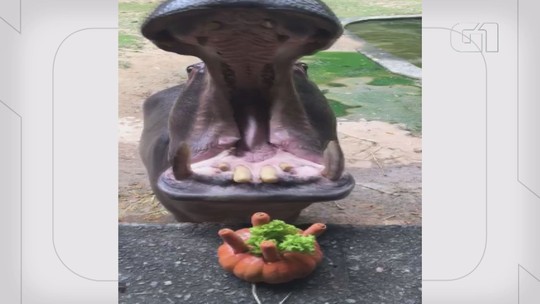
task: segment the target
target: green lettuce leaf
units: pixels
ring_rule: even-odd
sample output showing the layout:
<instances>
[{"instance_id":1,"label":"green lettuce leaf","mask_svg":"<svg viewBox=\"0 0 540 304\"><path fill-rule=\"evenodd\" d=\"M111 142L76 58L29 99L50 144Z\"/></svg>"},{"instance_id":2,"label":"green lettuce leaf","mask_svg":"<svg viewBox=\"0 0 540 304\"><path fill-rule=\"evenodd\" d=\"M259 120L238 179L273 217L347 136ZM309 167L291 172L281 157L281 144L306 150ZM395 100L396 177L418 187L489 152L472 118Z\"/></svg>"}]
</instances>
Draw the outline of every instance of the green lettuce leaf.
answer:
<instances>
[{"instance_id":1,"label":"green lettuce leaf","mask_svg":"<svg viewBox=\"0 0 540 304\"><path fill-rule=\"evenodd\" d=\"M250 252L255 255L262 255L260 245L263 241L270 240L275 243L280 251L296 252L309 253L313 253L315 249L315 236L303 236L299 234L300 230L294 226L286 223L280 220L272 220L270 223L250 228L251 236L246 242L250 248Z\"/></svg>"},{"instance_id":2,"label":"green lettuce leaf","mask_svg":"<svg viewBox=\"0 0 540 304\"><path fill-rule=\"evenodd\" d=\"M313 235L305 236L298 234L296 235L287 235L284 240L284 241L278 244L278 247L280 251L292 252L311 253L315 252L315 238Z\"/></svg>"}]
</instances>

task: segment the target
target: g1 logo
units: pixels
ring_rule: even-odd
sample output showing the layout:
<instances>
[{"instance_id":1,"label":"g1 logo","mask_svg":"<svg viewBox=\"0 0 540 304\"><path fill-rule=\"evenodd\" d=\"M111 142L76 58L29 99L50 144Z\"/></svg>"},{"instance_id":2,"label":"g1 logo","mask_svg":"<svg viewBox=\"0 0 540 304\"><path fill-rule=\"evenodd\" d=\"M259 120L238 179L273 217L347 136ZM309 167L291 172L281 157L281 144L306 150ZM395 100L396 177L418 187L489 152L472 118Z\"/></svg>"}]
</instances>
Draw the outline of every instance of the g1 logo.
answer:
<instances>
[{"instance_id":1,"label":"g1 logo","mask_svg":"<svg viewBox=\"0 0 540 304\"><path fill-rule=\"evenodd\" d=\"M487 22L485 23L458 23L452 27L451 36L451 45L457 52L481 52L494 53L499 52L499 23Z\"/></svg>"}]
</instances>

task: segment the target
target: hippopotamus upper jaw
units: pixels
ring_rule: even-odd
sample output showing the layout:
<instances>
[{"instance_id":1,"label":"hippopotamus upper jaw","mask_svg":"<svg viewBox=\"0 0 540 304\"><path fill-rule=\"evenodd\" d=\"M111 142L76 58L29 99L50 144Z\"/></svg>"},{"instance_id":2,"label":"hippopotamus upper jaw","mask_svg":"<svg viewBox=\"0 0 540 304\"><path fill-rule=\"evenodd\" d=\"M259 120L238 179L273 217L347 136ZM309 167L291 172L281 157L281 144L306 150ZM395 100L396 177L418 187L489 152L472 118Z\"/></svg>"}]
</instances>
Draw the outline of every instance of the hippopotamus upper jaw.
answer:
<instances>
[{"instance_id":1,"label":"hippopotamus upper jaw","mask_svg":"<svg viewBox=\"0 0 540 304\"><path fill-rule=\"evenodd\" d=\"M181 54L197 56L206 61L202 50L209 37L220 32L236 22L241 23L246 23L253 29L261 28L274 29L279 42L294 41L303 38L302 47L298 49L299 55L304 55L330 47L339 36L344 32L339 20L326 4L318 0L171 0L163 3L148 17L142 27L142 34L162 49Z\"/></svg>"}]
</instances>

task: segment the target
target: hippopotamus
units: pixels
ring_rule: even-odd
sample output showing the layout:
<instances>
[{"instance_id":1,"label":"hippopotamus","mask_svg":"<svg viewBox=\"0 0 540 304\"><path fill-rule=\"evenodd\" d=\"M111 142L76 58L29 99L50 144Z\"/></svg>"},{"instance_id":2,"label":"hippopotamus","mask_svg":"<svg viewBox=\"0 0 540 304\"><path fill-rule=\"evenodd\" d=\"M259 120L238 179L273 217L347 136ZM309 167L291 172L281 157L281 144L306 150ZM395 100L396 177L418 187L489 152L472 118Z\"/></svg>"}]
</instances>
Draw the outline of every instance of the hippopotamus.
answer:
<instances>
[{"instance_id":1,"label":"hippopotamus","mask_svg":"<svg viewBox=\"0 0 540 304\"><path fill-rule=\"evenodd\" d=\"M354 178L344 170L344 156L337 137L336 119L325 97L308 76L308 66L298 61L301 57L330 47L343 32L341 23L327 5L317 0L170 0L159 5L144 22L141 29L143 35L161 49L183 55L191 55L200 58L203 62L186 67L188 79L184 84L163 90L148 98L143 104L144 126L140 143L140 155L147 170L150 182L156 197L179 221L200 222L247 222L254 212L266 212L276 219L294 221L303 209L313 203L345 198L355 186Z\"/></svg>"}]
</instances>

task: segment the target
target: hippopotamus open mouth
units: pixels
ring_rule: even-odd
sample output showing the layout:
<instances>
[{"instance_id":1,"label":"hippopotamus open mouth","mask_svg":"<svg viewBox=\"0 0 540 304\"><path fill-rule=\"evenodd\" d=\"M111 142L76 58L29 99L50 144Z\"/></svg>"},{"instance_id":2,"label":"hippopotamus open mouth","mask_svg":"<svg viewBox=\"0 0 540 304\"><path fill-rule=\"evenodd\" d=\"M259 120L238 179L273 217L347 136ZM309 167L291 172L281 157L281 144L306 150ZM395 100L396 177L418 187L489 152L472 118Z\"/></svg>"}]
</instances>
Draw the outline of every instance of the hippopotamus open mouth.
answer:
<instances>
[{"instance_id":1,"label":"hippopotamus open mouth","mask_svg":"<svg viewBox=\"0 0 540 304\"><path fill-rule=\"evenodd\" d=\"M206 202L264 204L252 210L265 211L264 202L316 202L342 198L349 194L354 186L354 181L350 174L344 172L344 158L337 138L336 120L323 94L308 78L307 66L296 61L301 57L329 47L343 33L340 22L326 5L316 0L293 1L289 0L174 0L163 3L148 18L142 28L142 34L162 49L180 54L197 56L204 62L187 67L188 81L183 85L165 90L149 98L144 105L145 123L140 150L154 190L163 204L181 220L193 220L193 216L187 216L175 206L180 202Z\"/></svg>"}]
</instances>

